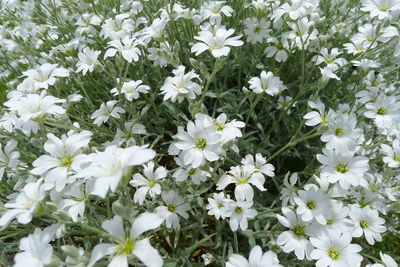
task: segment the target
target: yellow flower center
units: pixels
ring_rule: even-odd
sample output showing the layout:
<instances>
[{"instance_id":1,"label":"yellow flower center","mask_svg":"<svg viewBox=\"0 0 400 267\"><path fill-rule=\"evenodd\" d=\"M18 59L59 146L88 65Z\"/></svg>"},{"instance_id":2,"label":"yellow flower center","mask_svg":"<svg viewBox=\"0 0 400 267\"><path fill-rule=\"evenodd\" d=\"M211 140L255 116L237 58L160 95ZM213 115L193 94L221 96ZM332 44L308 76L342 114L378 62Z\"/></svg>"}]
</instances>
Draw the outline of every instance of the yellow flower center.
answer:
<instances>
[{"instance_id":1,"label":"yellow flower center","mask_svg":"<svg viewBox=\"0 0 400 267\"><path fill-rule=\"evenodd\" d=\"M329 257L334 260L337 260L339 257L339 252L335 249L329 249L328 252Z\"/></svg>"},{"instance_id":2,"label":"yellow flower center","mask_svg":"<svg viewBox=\"0 0 400 267\"><path fill-rule=\"evenodd\" d=\"M201 138L197 139L195 144L196 148L203 149L206 147L207 143L205 138Z\"/></svg>"},{"instance_id":3,"label":"yellow flower center","mask_svg":"<svg viewBox=\"0 0 400 267\"><path fill-rule=\"evenodd\" d=\"M338 136L343 136L344 133L344 129L342 128L337 128L335 131L335 135Z\"/></svg>"},{"instance_id":4,"label":"yellow flower center","mask_svg":"<svg viewBox=\"0 0 400 267\"><path fill-rule=\"evenodd\" d=\"M348 172L348 166L346 164L340 163L336 166L336 170L340 173L344 173Z\"/></svg>"},{"instance_id":5,"label":"yellow flower center","mask_svg":"<svg viewBox=\"0 0 400 267\"><path fill-rule=\"evenodd\" d=\"M304 237L305 235L305 230L304 232L305 228L304 230L305 227L300 225L298 225L294 226L291 230L297 237Z\"/></svg>"}]
</instances>

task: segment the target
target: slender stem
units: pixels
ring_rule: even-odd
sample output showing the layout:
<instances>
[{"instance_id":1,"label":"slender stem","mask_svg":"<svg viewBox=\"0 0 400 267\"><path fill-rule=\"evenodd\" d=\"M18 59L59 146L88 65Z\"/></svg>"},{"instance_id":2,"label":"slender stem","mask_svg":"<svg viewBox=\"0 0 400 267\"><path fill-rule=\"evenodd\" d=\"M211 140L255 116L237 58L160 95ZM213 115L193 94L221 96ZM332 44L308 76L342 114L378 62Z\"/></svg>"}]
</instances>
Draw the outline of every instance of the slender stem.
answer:
<instances>
[{"instance_id":1,"label":"slender stem","mask_svg":"<svg viewBox=\"0 0 400 267\"><path fill-rule=\"evenodd\" d=\"M237 232L235 231L233 232L234 242L234 251L235 253L239 253L238 242Z\"/></svg>"},{"instance_id":2,"label":"slender stem","mask_svg":"<svg viewBox=\"0 0 400 267\"><path fill-rule=\"evenodd\" d=\"M218 57L215 61L214 65L213 70L203 90L202 95L199 102L200 104L203 103L204 100L209 87L211 82L214 78L217 72L217 67L220 62L220 60Z\"/></svg>"}]
</instances>

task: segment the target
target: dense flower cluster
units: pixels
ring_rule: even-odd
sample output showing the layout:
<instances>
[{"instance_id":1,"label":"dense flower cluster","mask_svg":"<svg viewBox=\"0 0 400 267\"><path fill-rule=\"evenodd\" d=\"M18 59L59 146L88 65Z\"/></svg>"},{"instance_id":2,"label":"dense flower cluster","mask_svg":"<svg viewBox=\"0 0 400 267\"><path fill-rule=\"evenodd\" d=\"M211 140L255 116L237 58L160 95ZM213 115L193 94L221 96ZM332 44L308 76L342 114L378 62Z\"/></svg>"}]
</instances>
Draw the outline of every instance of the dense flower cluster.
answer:
<instances>
[{"instance_id":1,"label":"dense flower cluster","mask_svg":"<svg viewBox=\"0 0 400 267\"><path fill-rule=\"evenodd\" d=\"M396 267L400 249L400 79L400 0L278 0L204 0L198 1L118 0L41 0L0 0L0 219L0 266L33 267L67 266L72 267L184 266L271 267L294 266L343 267Z\"/></svg>"}]
</instances>

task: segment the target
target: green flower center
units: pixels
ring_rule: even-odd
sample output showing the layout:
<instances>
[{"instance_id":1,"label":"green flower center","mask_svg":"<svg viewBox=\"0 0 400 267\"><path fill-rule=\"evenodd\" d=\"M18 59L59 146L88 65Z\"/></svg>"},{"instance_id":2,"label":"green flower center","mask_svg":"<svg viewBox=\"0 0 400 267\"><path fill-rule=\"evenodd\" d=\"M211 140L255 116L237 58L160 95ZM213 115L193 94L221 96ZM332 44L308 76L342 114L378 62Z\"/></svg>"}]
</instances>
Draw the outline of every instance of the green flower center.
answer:
<instances>
[{"instance_id":1,"label":"green flower center","mask_svg":"<svg viewBox=\"0 0 400 267\"><path fill-rule=\"evenodd\" d=\"M248 181L249 177L242 177L242 176L237 179L237 184L244 184L248 183Z\"/></svg>"},{"instance_id":2,"label":"green flower center","mask_svg":"<svg viewBox=\"0 0 400 267\"><path fill-rule=\"evenodd\" d=\"M316 203L313 201L308 201L307 204L306 204L309 209L312 210L316 208Z\"/></svg>"},{"instance_id":3,"label":"green flower center","mask_svg":"<svg viewBox=\"0 0 400 267\"><path fill-rule=\"evenodd\" d=\"M342 128L337 128L335 131L335 135L338 136L342 136L344 133L344 129Z\"/></svg>"},{"instance_id":4,"label":"green flower center","mask_svg":"<svg viewBox=\"0 0 400 267\"><path fill-rule=\"evenodd\" d=\"M390 6L386 3L384 3L379 6L379 10L385 12L389 10L390 8Z\"/></svg>"},{"instance_id":5,"label":"green flower center","mask_svg":"<svg viewBox=\"0 0 400 267\"><path fill-rule=\"evenodd\" d=\"M196 173L196 169L192 168L194 169L190 169L188 172L188 175L194 175Z\"/></svg>"},{"instance_id":6,"label":"green flower center","mask_svg":"<svg viewBox=\"0 0 400 267\"><path fill-rule=\"evenodd\" d=\"M329 219L328 221L327 219L327 225L331 225L335 222L334 221L333 219Z\"/></svg>"},{"instance_id":7,"label":"green flower center","mask_svg":"<svg viewBox=\"0 0 400 267\"><path fill-rule=\"evenodd\" d=\"M175 206L171 204L169 204L168 207L167 206L169 212L175 212L176 210L176 206Z\"/></svg>"},{"instance_id":8,"label":"green flower center","mask_svg":"<svg viewBox=\"0 0 400 267\"><path fill-rule=\"evenodd\" d=\"M163 54L162 50L157 50L156 54L158 55L156 56L162 56Z\"/></svg>"},{"instance_id":9,"label":"green flower center","mask_svg":"<svg viewBox=\"0 0 400 267\"><path fill-rule=\"evenodd\" d=\"M360 223L359 223L361 228L363 229L368 228L368 224L369 225L367 221L363 220L364 221L360 221Z\"/></svg>"},{"instance_id":10,"label":"green flower center","mask_svg":"<svg viewBox=\"0 0 400 267\"><path fill-rule=\"evenodd\" d=\"M329 249L328 252L329 257L334 260L338 259L340 254L339 253L336 249Z\"/></svg>"},{"instance_id":11,"label":"green flower center","mask_svg":"<svg viewBox=\"0 0 400 267\"><path fill-rule=\"evenodd\" d=\"M294 226L291 230L297 237L304 237L305 235L305 230L304 228L306 227L299 225Z\"/></svg>"},{"instance_id":12,"label":"green flower center","mask_svg":"<svg viewBox=\"0 0 400 267\"><path fill-rule=\"evenodd\" d=\"M396 154L393 155L393 160L397 162L400 162L400 157Z\"/></svg>"},{"instance_id":13,"label":"green flower center","mask_svg":"<svg viewBox=\"0 0 400 267\"><path fill-rule=\"evenodd\" d=\"M135 240L133 239L128 239L120 243L119 244L116 253L118 255L128 255L132 254L132 253L134 249L135 244Z\"/></svg>"},{"instance_id":14,"label":"green flower center","mask_svg":"<svg viewBox=\"0 0 400 267\"><path fill-rule=\"evenodd\" d=\"M254 32L256 33L260 33L261 32L261 28L257 26L257 27L254 28Z\"/></svg>"},{"instance_id":15,"label":"green flower center","mask_svg":"<svg viewBox=\"0 0 400 267\"><path fill-rule=\"evenodd\" d=\"M386 108L382 107L378 109L377 112L378 115L386 115L388 112Z\"/></svg>"},{"instance_id":16,"label":"green flower center","mask_svg":"<svg viewBox=\"0 0 400 267\"><path fill-rule=\"evenodd\" d=\"M206 147L207 143L205 138L201 138L197 139L195 144L196 148L203 149Z\"/></svg>"},{"instance_id":17,"label":"green flower center","mask_svg":"<svg viewBox=\"0 0 400 267\"><path fill-rule=\"evenodd\" d=\"M222 131L224 129L224 125L221 123L215 120L214 123L215 127L216 125L217 131Z\"/></svg>"},{"instance_id":18,"label":"green flower center","mask_svg":"<svg viewBox=\"0 0 400 267\"><path fill-rule=\"evenodd\" d=\"M341 173L345 173L348 172L348 166L346 164L340 163L336 166L336 168L337 172Z\"/></svg>"},{"instance_id":19,"label":"green flower center","mask_svg":"<svg viewBox=\"0 0 400 267\"><path fill-rule=\"evenodd\" d=\"M66 155L65 157L60 160L60 166L64 167L68 167L72 165L73 159L70 155Z\"/></svg>"},{"instance_id":20,"label":"green flower center","mask_svg":"<svg viewBox=\"0 0 400 267\"><path fill-rule=\"evenodd\" d=\"M156 185L156 181L155 180L151 180L149 184L147 185L151 188L152 188Z\"/></svg>"},{"instance_id":21,"label":"green flower center","mask_svg":"<svg viewBox=\"0 0 400 267\"><path fill-rule=\"evenodd\" d=\"M243 212L243 211L242 207L238 206L236 208L235 206L234 212L238 214L244 213Z\"/></svg>"},{"instance_id":22,"label":"green flower center","mask_svg":"<svg viewBox=\"0 0 400 267\"><path fill-rule=\"evenodd\" d=\"M225 205L222 203L218 203L217 206L219 208L223 208Z\"/></svg>"}]
</instances>

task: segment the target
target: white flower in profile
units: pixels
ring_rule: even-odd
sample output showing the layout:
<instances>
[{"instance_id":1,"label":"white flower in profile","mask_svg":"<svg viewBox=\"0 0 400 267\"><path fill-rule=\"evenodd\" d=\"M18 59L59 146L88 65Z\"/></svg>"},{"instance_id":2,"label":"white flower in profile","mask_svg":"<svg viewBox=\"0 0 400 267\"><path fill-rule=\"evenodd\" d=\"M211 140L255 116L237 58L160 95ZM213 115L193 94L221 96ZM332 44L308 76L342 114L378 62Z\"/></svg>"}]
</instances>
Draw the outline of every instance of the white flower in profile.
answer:
<instances>
[{"instance_id":1,"label":"white flower in profile","mask_svg":"<svg viewBox=\"0 0 400 267\"><path fill-rule=\"evenodd\" d=\"M189 178L191 178L192 182L195 184L201 184L201 183L206 181L211 175L208 171L203 170L199 167L200 168L192 168L192 165L188 164L188 165L184 164L184 161L180 158L175 158L175 162L180 167L176 169L172 176L174 177L177 182L180 182L185 181Z\"/></svg>"},{"instance_id":2,"label":"white flower in profile","mask_svg":"<svg viewBox=\"0 0 400 267\"><path fill-rule=\"evenodd\" d=\"M291 206L295 204L294 199L297 195L297 187L295 186L298 180L298 174L296 173L292 173L291 176L289 171L285 176L284 179L283 185L284 185L281 190L281 194L280 198L282 202L282 207L286 207L290 202ZM290 175L290 179L289 176Z\"/></svg>"},{"instance_id":3,"label":"white flower in profile","mask_svg":"<svg viewBox=\"0 0 400 267\"><path fill-rule=\"evenodd\" d=\"M3 205L7 210L0 219L0 227L6 226L15 218L17 218L18 223L25 224L29 223L32 219L32 216L39 204L46 196L42 183L42 179L34 182L30 182L25 185L19 194L14 194L11 200Z\"/></svg>"},{"instance_id":4,"label":"white flower in profile","mask_svg":"<svg viewBox=\"0 0 400 267\"><path fill-rule=\"evenodd\" d=\"M83 75L86 75L87 72L93 72L94 68L98 64L98 56L100 55L101 51L92 50L91 48L87 47L86 46L83 50L78 53L79 60L76 65L77 67L76 72L82 72Z\"/></svg>"},{"instance_id":5,"label":"white flower in profile","mask_svg":"<svg viewBox=\"0 0 400 267\"><path fill-rule=\"evenodd\" d=\"M32 164L34 168L31 171L32 174L44 177L44 186L46 191L54 188L59 192L64 189L68 181L68 177L80 170L80 159L82 159L82 148L88 145L89 141L91 140L92 132L88 131L83 131L79 133L70 132L66 135L62 135L60 139L51 133L47 134L48 139L44 145L44 150L50 155L42 155L33 162Z\"/></svg>"},{"instance_id":6,"label":"white flower in profile","mask_svg":"<svg viewBox=\"0 0 400 267\"><path fill-rule=\"evenodd\" d=\"M357 119L354 113L346 114L348 113L340 113L342 114L337 114L335 118L328 123L328 130L322 134L321 139L324 142L326 142L326 147L329 149L337 149L341 151L351 151L355 150L356 145L356 141L361 137L363 132L362 129L356 128L357 123Z\"/></svg>"},{"instance_id":7,"label":"white flower in profile","mask_svg":"<svg viewBox=\"0 0 400 267\"><path fill-rule=\"evenodd\" d=\"M250 200L246 200L239 198L235 201L229 201L227 206L226 217L230 217L230 221L229 224L232 231L237 231L239 226L241 230L245 231L248 227L248 219L253 219L257 215L257 211L254 209L252 209L253 203L254 202Z\"/></svg>"},{"instance_id":8,"label":"white flower in profile","mask_svg":"<svg viewBox=\"0 0 400 267\"><path fill-rule=\"evenodd\" d=\"M119 102L115 100L112 100L105 103L102 103L99 109L94 112L91 116L91 119L94 119L94 123L98 126L108 121L110 117L116 118L119 119L120 117L119 113L125 113L124 109L120 107L113 107Z\"/></svg>"},{"instance_id":9,"label":"white flower in profile","mask_svg":"<svg viewBox=\"0 0 400 267\"><path fill-rule=\"evenodd\" d=\"M134 38L130 38L129 36L125 36L122 40L118 39L110 41L107 45L111 48L108 48L104 55L104 59L115 56L118 51L124 59L129 63L135 62L139 60L139 55L141 55L141 51L137 46L143 43L141 42L140 42Z\"/></svg>"},{"instance_id":10,"label":"white flower in profile","mask_svg":"<svg viewBox=\"0 0 400 267\"><path fill-rule=\"evenodd\" d=\"M325 217L327 221L326 226L328 230L328 231L332 231L351 232L353 225L352 221L348 218L350 211L349 207L345 206L343 202L339 201L331 200L332 207L331 208L327 213Z\"/></svg>"},{"instance_id":11,"label":"white flower in profile","mask_svg":"<svg viewBox=\"0 0 400 267\"><path fill-rule=\"evenodd\" d=\"M350 232L342 233L339 231L331 231L329 232L324 232L317 238L311 237L310 241L315 248L311 253L311 257L317 261L315 266L322 267L352 266L356 267L360 266L363 259L358 253L362 250L360 245L351 243L352 238Z\"/></svg>"},{"instance_id":12,"label":"white flower in profile","mask_svg":"<svg viewBox=\"0 0 400 267\"><path fill-rule=\"evenodd\" d=\"M389 17L391 13L395 12L399 10L400 10L400 2L396 0L363 0L362 3L362 7L360 10L365 12L369 12L371 18L377 17L380 20L382 20Z\"/></svg>"},{"instance_id":13,"label":"white flower in profile","mask_svg":"<svg viewBox=\"0 0 400 267\"><path fill-rule=\"evenodd\" d=\"M166 206L159 206L154 211L166 220L166 226L169 228L177 228L179 225L179 220L180 222L179 216L184 217L182 218L188 219L190 215L186 212L190 210L190 205L185 202L184 198L179 195L174 190L162 191L161 196Z\"/></svg>"},{"instance_id":14,"label":"white flower in profile","mask_svg":"<svg viewBox=\"0 0 400 267\"><path fill-rule=\"evenodd\" d=\"M242 136L241 130L239 129L244 127L245 123L241 121L238 121L235 119L231 121L227 122L227 115L224 113L222 113L216 118L215 119L205 114L201 114L199 113L195 115L197 121L198 120L202 120L205 125L208 126L214 126L218 129L217 130L221 135L221 143L224 144L230 141Z\"/></svg>"},{"instance_id":15,"label":"white flower in profile","mask_svg":"<svg viewBox=\"0 0 400 267\"><path fill-rule=\"evenodd\" d=\"M45 90L38 94L28 94L27 96L21 97L17 99L13 98L3 104L12 111L16 111L20 118L23 122L27 122L28 120L32 120L44 118L48 115L52 115L58 117L65 113L65 109L56 104L64 103L66 101L64 99L60 99L47 94Z\"/></svg>"},{"instance_id":16,"label":"white flower in profile","mask_svg":"<svg viewBox=\"0 0 400 267\"><path fill-rule=\"evenodd\" d=\"M113 90L109 91L115 95L120 95L118 94L123 93L124 94L126 99L130 101L134 99L138 99L139 97L139 93L147 94L150 89L149 85L144 85L142 80L139 80L135 81L129 81L123 82L120 91L117 87L112 89Z\"/></svg>"},{"instance_id":17,"label":"white flower in profile","mask_svg":"<svg viewBox=\"0 0 400 267\"><path fill-rule=\"evenodd\" d=\"M400 122L400 102L398 101L396 96L379 95L375 102L370 102L365 105L366 110L364 113L365 116L374 120L377 126L383 128L389 128L394 124Z\"/></svg>"},{"instance_id":18,"label":"white flower in profile","mask_svg":"<svg viewBox=\"0 0 400 267\"><path fill-rule=\"evenodd\" d=\"M390 146L386 144L381 144L381 152L384 154L383 161L388 164L389 167L393 168L397 168L400 164L400 140L398 139L396 139L392 141L392 146Z\"/></svg>"},{"instance_id":19,"label":"white flower in profile","mask_svg":"<svg viewBox=\"0 0 400 267\"><path fill-rule=\"evenodd\" d=\"M327 225L327 219L326 219L328 211L331 209L331 201L329 197L322 192L322 190L318 189L313 185L306 190L300 190L298 193L299 197L294 197L294 201L298 206L296 211L298 215L301 215L302 220L306 221L310 221L314 219L319 223L323 225Z\"/></svg>"},{"instance_id":20,"label":"white flower in profile","mask_svg":"<svg viewBox=\"0 0 400 267\"><path fill-rule=\"evenodd\" d=\"M242 256L238 254L233 254L229 257L229 261L224 265L227 267L260 267L264 266L273 267L283 267L279 262L277 255L273 252L272 251L268 251L264 253L263 252L260 246L255 246L251 249L250 253L249 258L248 260Z\"/></svg>"},{"instance_id":21,"label":"white flower in profile","mask_svg":"<svg viewBox=\"0 0 400 267\"><path fill-rule=\"evenodd\" d=\"M24 267L28 266L33 267L42 267L47 266L52 262L53 248L51 244L49 244L54 238L56 228L52 225L44 229L43 231L38 228L35 228L34 232L25 237L20 240L19 248L22 252L17 253L14 258L15 263L13 267Z\"/></svg>"},{"instance_id":22,"label":"white flower in profile","mask_svg":"<svg viewBox=\"0 0 400 267\"><path fill-rule=\"evenodd\" d=\"M248 200L252 200L254 195L253 189L251 185L253 185L261 191L266 191L265 187L264 189L265 178L263 174L255 172L254 166L242 165L238 166L231 167L230 171L226 174L222 175L217 184L217 190L222 190L226 188L230 184L235 184L235 197L238 198Z\"/></svg>"},{"instance_id":23,"label":"white flower in profile","mask_svg":"<svg viewBox=\"0 0 400 267\"><path fill-rule=\"evenodd\" d=\"M227 217L228 209L228 204L234 200L229 199L229 194L226 198L224 192L219 192L221 193L213 193L213 198L208 198L208 203L206 207L208 211L208 215L213 215L218 221L220 218L224 219Z\"/></svg>"},{"instance_id":24,"label":"white flower in profile","mask_svg":"<svg viewBox=\"0 0 400 267\"><path fill-rule=\"evenodd\" d=\"M26 76L26 79L28 79L32 81L35 88L36 89L42 88L47 89L49 85L54 85L57 80L56 78L59 77L68 77L70 72L66 69L61 67L60 69L57 64L53 64L45 63L37 68L28 70L23 72L23 76Z\"/></svg>"},{"instance_id":25,"label":"white flower in profile","mask_svg":"<svg viewBox=\"0 0 400 267\"><path fill-rule=\"evenodd\" d=\"M249 166L252 166L254 169L254 173L262 173L262 174L270 177L274 177L275 176L274 172L275 168L272 164L268 163L267 162L266 158L261 155L261 153L257 153L254 157L250 154L247 155L241 160L241 164Z\"/></svg>"},{"instance_id":26,"label":"white flower in profile","mask_svg":"<svg viewBox=\"0 0 400 267\"><path fill-rule=\"evenodd\" d=\"M115 136L115 139L119 141L119 146L123 144L124 143L128 146L134 145L136 144L135 135L144 135L147 133L146 129L144 125L139 123L136 123L135 120L131 120L124 123L124 128L122 129L117 128L117 132Z\"/></svg>"},{"instance_id":27,"label":"white flower in profile","mask_svg":"<svg viewBox=\"0 0 400 267\"><path fill-rule=\"evenodd\" d=\"M167 23L169 19L167 17L163 16L160 18L155 18L150 26L143 29L142 32L143 37L142 37L144 42L147 43L152 39L156 39L157 40L161 39L164 33Z\"/></svg>"},{"instance_id":28,"label":"white flower in profile","mask_svg":"<svg viewBox=\"0 0 400 267\"><path fill-rule=\"evenodd\" d=\"M285 231L280 234L277 239L277 244L283 247L283 252L288 253L294 251L296 256L299 260L303 260L305 257L310 260L311 260L310 254L313 249L312 245L308 239L309 236L313 236L316 234L313 226L308 222L303 221L297 214L290 209L286 207L282 207L282 212L284 216L277 214L277 217L280 223L290 229L287 231Z\"/></svg>"},{"instance_id":29,"label":"white flower in profile","mask_svg":"<svg viewBox=\"0 0 400 267\"><path fill-rule=\"evenodd\" d=\"M398 267L398 265L390 255L380 252L380 256L383 264L377 263L370 265L372 264L367 264L366 267Z\"/></svg>"},{"instance_id":30,"label":"white flower in profile","mask_svg":"<svg viewBox=\"0 0 400 267\"><path fill-rule=\"evenodd\" d=\"M253 77L249 80L250 88L254 93L258 94L265 93L269 95L274 96L278 94L286 88L283 84L283 83L278 76L274 76L272 72L268 72L262 71L260 75L260 77Z\"/></svg>"},{"instance_id":31,"label":"white flower in profile","mask_svg":"<svg viewBox=\"0 0 400 267\"><path fill-rule=\"evenodd\" d=\"M151 160L155 157L155 151L146 147L148 146L133 146L126 148L122 148L115 146L108 146L104 152L99 152L92 154L91 164L81 171L79 175L89 178L94 177L94 185L91 193L104 199L108 191L115 192L118 185L123 176L127 174L132 166L135 166L143 164Z\"/></svg>"},{"instance_id":32,"label":"white flower in profile","mask_svg":"<svg viewBox=\"0 0 400 267\"><path fill-rule=\"evenodd\" d=\"M252 44L261 43L265 40L264 39L268 38L270 30L269 27L270 27L270 23L266 21L266 19L257 20L257 18L254 17L250 18L246 18L243 22L246 27L243 32L247 35L247 41L251 43Z\"/></svg>"},{"instance_id":33,"label":"white flower in profile","mask_svg":"<svg viewBox=\"0 0 400 267\"><path fill-rule=\"evenodd\" d=\"M88 267L94 266L96 262L105 256L110 254L110 261L108 266L128 267L129 257L134 256L140 260L145 266L154 267L161 267L163 264L163 259L159 253L150 243L149 238L140 238L144 232L158 228L162 224L163 220L161 217L154 213L144 212L134 219L129 234L125 232L122 218L116 214L111 220L107 220L102 223L102 228L106 230L110 235L110 241L113 243L102 243L95 246L92 252Z\"/></svg>"},{"instance_id":34,"label":"white flower in profile","mask_svg":"<svg viewBox=\"0 0 400 267\"><path fill-rule=\"evenodd\" d=\"M0 144L0 181L1 181L4 174L6 168L15 168L20 163L19 156L20 158L20 154L18 151L14 151L17 146L18 142L16 140L12 139L7 142L5 147L3 151L2 146L1 142Z\"/></svg>"},{"instance_id":35,"label":"white flower in profile","mask_svg":"<svg viewBox=\"0 0 400 267\"><path fill-rule=\"evenodd\" d=\"M227 30L223 28L219 28L213 33L209 31L201 31L198 36L193 37L200 42L196 43L192 46L191 51L193 53L197 56L207 50L210 50L212 54L216 59L222 56L227 56L231 50L230 45L235 47L243 45L243 41L239 40L242 36L237 36L229 38L235 31L232 29Z\"/></svg>"},{"instance_id":36,"label":"white flower in profile","mask_svg":"<svg viewBox=\"0 0 400 267\"><path fill-rule=\"evenodd\" d=\"M181 151L183 162L187 165L191 164L193 168L197 168L205 164L206 160L211 162L219 159L219 154L222 150L219 143L221 139L221 135L217 131L215 126L206 127L203 122L199 120L195 120L195 122L189 121L187 125L187 133L182 127L178 127L178 133L172 137L178 140L174 144L177 149Z\"/></svg>"},{"instance_id":37,"label":"white flower in profile","mask_svg":"<svg viewBox=\"0 0 400 267\"><path fill-rule=\"evenodd\" d=\"M184 97L188 97L190 99L195 99L196 95L200 95L202 90L200 85L192 80L195 79L201 81L198 74L197 74L192 70L185 74L185 66L181 65L178 68L172 71L174 75L173 77L171 76L167 77L164 84L161 88L161 94L164 94L164 100L171 99L172 103L178 100L179 103L183 101Z\"/></svg>"},{"instance_id":38,"label":"white flower in profile","mask_svg":"<svg viewBox=\"0 0 400 267\"><path fill-rule=\"evenodd\" d=\"M134 202L138 203L142 205L144 201L147 194L149 194L152 199L157 195L161 195L161 186L159 183L159 181L167 176L167 170L161 166L154 170L155 165L153 161L150 161L147 165L143 165L144 169L143 172L144 176L139 173L134 174L131 181L129 182L132 186L137 187L137 189L134 195Z\"/></svg>"},{"instance_id":39,"label":"white flower in profile","mask_svg":"<svg viewBox=\"0 0 400 267\"><path fill-rule=\"evenodd\" d=\"M74 183L70 186L63 190L62 194L62 198L60 202L60 208L67 211L71 218L73 222L78 222L78 217L83 217L85 209L85 203L88 199L90 192L90 187L89 183L85 183L81 180Z\"/></svg>"},{"instance_id":40,"label":"white flower in profile","mask_svg":"<svg viewBox=\"0 0 400 267\"><path fill-rule=\"evenodd\" d=\"M321 178L325 178L331 183L337 183L344 189L348 189L352 186L357 186L361 184L365 184L364 173L369 170L368 158L364 156L354 156L354 151L350 152L351 151L340 152L333 150L329 150L325 148L322 150L324 154L317 154L317 159L323 166L321 172Z\"/></svg>"},{"instance_id":41,"label":"white flower in profile","mask_svg":"<svg viewBox=\"0 0 400 267\"><path fill-rule=\"evenodd\" d=\"M353 237L360 237L364 235L366 240L370 245L374 245L376 241L380 242L382 239L381 233L385 232L388 229L384 226L385 220L382 218L380 218L377 210L372 208L368 207L361 208L353 204L349 215L354 225L352 232Z\"/></svg>"}]
</instances>

